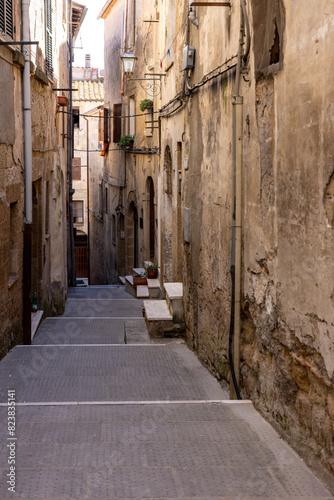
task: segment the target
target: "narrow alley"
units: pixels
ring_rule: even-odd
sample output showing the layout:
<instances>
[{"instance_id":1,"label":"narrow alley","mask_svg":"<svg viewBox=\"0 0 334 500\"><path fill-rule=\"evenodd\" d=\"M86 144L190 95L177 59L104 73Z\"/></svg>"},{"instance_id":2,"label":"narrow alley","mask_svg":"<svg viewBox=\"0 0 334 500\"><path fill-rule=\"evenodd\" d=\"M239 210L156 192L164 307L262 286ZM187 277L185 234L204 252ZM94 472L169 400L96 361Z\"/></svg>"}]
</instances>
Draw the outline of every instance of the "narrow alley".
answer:
<instances>
[{"instance_id":1,"label":"narrow alley","mask_svg":"<svg viewBox=\"0 0 334 500\"><path fill-rule=\"evenodd\" d=\"M227 500L276 499L313 500L334 498L303 462L260 416L249 401L229 401L227 394L180 339L150 340L142 313L142 302L127 294L123 286L70 288L64 316L45 319L30 346L16 346L0 362L1 412L1 499L22 498L26 500L95 499L160 499ZM8 457L13 460L14 469L10 469ZM10 490L10 481L16 485Z\"/></svg>"}]
</instances>

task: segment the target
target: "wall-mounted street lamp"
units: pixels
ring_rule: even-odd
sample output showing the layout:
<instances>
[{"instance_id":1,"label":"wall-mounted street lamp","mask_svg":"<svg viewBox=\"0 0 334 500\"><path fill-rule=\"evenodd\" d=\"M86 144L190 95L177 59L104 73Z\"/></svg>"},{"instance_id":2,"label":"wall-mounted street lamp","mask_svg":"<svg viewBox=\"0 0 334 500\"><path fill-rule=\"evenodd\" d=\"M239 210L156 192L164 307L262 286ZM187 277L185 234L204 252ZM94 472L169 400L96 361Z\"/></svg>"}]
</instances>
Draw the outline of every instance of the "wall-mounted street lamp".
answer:
<instances>
[{"instance_id":1,"label":"wall-mounted street lamp","mask_svg":"<svg viewBox=\"0 0 334 500\"><path fill-rule=\"evenodd\" d=\"M131 52L127 51L121 57L122 62L125 76L126 76L128 81L132 83L133 86L136 86L136 81L150 96L155 96L160 93L161 85L160 79L163 74L145 74L146 78L133 78L133 75L135 62L138 58ZM139 82L145 82L147 83L145 85Z\"/></svg>"},{"instance_id":2,"label":"wall-mounted street lamp","mask_svg":"<svg viewBox=\"0 0 334 500\"><path fill-rule=\"evenodd\" d=\"M123 65L125 75L129 77L134 74L133 73L135 62L138 58L131 52L125 52L121 57Z\"/></svg>"}]
</instances>

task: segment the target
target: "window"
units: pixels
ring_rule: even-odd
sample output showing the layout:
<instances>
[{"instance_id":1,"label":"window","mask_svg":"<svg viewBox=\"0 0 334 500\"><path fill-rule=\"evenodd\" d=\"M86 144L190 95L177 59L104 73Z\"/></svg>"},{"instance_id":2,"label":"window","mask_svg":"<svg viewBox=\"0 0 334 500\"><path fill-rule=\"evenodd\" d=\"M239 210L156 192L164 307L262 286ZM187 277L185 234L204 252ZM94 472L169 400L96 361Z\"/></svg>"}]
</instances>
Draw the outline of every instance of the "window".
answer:
<instances>
[{"instance_id":1,"label":"window","mask_svg":"<svg viewBox=\"0 0 334 500\"><path fill-rule=\"evenodd\" d=\"M10 204L10 252L9 275L9 284L11 284L16 280L18 272L18 258L17 235L17 229L19 224L18 217L18 206L17 202L15 202Z\"/></svg>"},{"instance_id":2,"label":"window","mask_svg":"<svg viewBox=\"0 0 334 500\"><path fill-rule=\"evenodd\" d=\"M166 193L171 195L172 193L172 159L170 150L169 146L166 146L165 153L164 163L165 191Z\"/></svg>"},{"instance_id":3,"label":"window","mask_svg":"<svg viewBox=\"0 0 334 500\"><path fill-rule=\"evenodd\" d=\"M11 38L13 38L13 9L12 0L0 0L0 35L4 35L5 34L9 36Z\"/></svg>"},{"instance_id":4,"label":"window","mask_svg":"<svg viewBox=\"0 0 334 500\"><path fill-rule=\"evenodd\" d=\"M99 111L99 142L102 146L102 150L109 142L109 112L108 108L104 108L104 109Z\"/></svg>"},{"instance_id":5,"label":"window","mask_svg":"<svg viewBox=\"0 0 334 500\"><path fill-rule=\"evenodd\" d=\"M105 212L108 213L108 187L106 187L105 190Z\"/></svg>"},{"instance_id":6,"label":"window","mask_svg":"<svg viewBox=\"0 0 334 500\"><path fill-rule=\"evenodd\" d=\"M135 135L135 100L134 96L131 96L129 99L129 116L130 114L129 123L129 135Z\"/></svg>"},{"instance_id":7,"label":"window","mask_svg":"<svg viewBox=\"0 0 334 500\"><path fill-rule=\"evenodd\" d=\"M72 158L72 180L81 180L81 158L79 157L77 158Z\"/></svg>"},{"instance_id":8,"label":"window","mask_svg":"<svg viewBox=\"0 0 334 500\"><path fill-rule=\"evenodd\" d=\"M75 128L79 128L80 123L79 121L80 117L79 112L79 108L73 108L73 127Z\"/></svg>"},{"instance_id":9,"label":"window","mask_svg":"<svg viewBox=\"0 0 334 500\"><path fill-rule=\"evenodd\" d=\"M83 225L84 221L84 212L83 201L80 201L77 200L73 201L73 223Z\"/></svg>"},{"instance_id":10,"label":"window","mask_svg":"<svg viewBox=\"0 0 334 500\"><path fill-rule=\"evenodd\" d=\"M116 217L113 213L112 218L112 242L115 246L116 244Z\"/></svg>"},{"instance_id":11,"label":"window","mask_svg":"<svg viewBox=\"0 0 334 500\"><path fill-rule=\"evenodd\" d=\"M52 51L53 53L52 44L52 11L51 0L45 0L44 7L45 5L45 62L45 66L46 72L48 76L53 76L53 62Z\"/></svg>"},{"instance_id":12,"label":"window","mask_svg":"<svg viewBox=\"0 0 334 500\"><path fill-rule=\"evenodd\" d=\"M122 110L122 104L114 104L113 109L113 141L114 143L118 143L120 141L122 132L121 116Z\"/></svg>"}]
</instances>

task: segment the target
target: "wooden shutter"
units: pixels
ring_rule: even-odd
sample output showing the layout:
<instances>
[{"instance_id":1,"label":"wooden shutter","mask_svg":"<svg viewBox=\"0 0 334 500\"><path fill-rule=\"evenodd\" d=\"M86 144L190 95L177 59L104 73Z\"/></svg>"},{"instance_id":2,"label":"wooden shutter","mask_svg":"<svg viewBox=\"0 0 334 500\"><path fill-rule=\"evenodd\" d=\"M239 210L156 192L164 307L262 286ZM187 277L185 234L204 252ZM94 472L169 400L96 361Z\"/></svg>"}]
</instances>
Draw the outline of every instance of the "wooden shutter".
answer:
<instances>
[{"instance_id":1,"label":"wooden shutter","mask_svg":"<svg viewBox=\"0 0 334 500\"><path fill-rule=\"evenodd\" d=\"M52 11L51 0L45 0L45 44L45 66L46 72L49 76L53 76L53 68L52 45Z\"/></svg>"},{"instance_id":2,"label":"wooden shutter","mask_svg":"<svg viewBox=\"0 0 334 500\"><path fill-rule=\"evenodd\" d=\"M79 157L77 158L72 158L72 180L81 180L81 158Z\"/></svg>"},{"instance_id":3,"label":"wooden shutter","mask_svg":"<svg viewBox=\"0 0 334 500\"><path fill-rule=\"evenodd\" d=\"M121 116L122 110L122 105L121 103L119 104L114 104L113 109L113 141L114 143L118 143L120 141L122 132Z\"/></svg>"},{"instance_id":4,"label":"wooden shutter","mask_svg":"<svg viewBox=\"0 0 334 500\"><path fill-rule=\"evenodd\" d=\"M102 143L103 145L104 139L104 113L101 109L101 111L99 111L99 143Z\"/></svg>"},{"instance_id":5,"label":"wooden shutter","mask_svg":"<svg viewBox=\"0 0 334 500\"><path fill-rule=\"evenodd\" d=\"M109 142L109 110L106 108L104 108L104 138L103 136L104 144L110 143Z\"/></svg>"},{"instance_id":6,"label":"wooden shutter","mask_svg":"<svg viewBox=\"0 0 334 500\"><path fill-rule=\"evenodd\" d=\"M0 0L0 30L1 32L6 34L10 37L13 38L13 7L12 0Z\"/></svg>"}]
</instances>

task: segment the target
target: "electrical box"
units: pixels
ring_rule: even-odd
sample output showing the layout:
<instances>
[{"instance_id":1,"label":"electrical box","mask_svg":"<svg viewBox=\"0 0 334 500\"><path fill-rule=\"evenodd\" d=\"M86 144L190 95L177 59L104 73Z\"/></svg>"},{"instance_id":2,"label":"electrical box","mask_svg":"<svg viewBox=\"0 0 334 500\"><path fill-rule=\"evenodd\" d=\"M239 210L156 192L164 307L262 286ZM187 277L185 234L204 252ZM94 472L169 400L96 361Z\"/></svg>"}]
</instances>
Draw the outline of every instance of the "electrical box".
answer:
<instances>
[{"instance_id":1,"label":"electrical box","mask_svg":"<svg viewBox=\"0 0 334 500\"><path fill-rule=\"evenodd\" d=\"M183 52L183 59L182 70L189 70L194 68L195 64L195 53L196 51L194 47L191 47L187 45L184 49Z\"/></svg>"}]
</instances>

